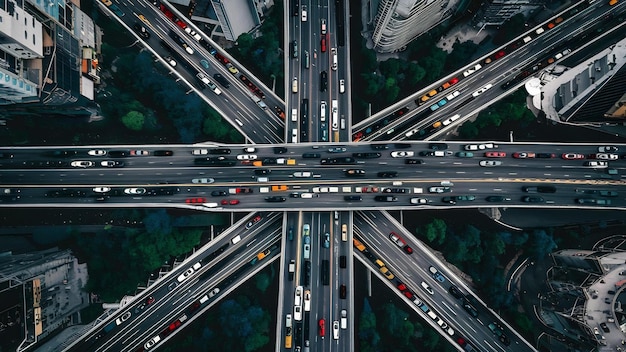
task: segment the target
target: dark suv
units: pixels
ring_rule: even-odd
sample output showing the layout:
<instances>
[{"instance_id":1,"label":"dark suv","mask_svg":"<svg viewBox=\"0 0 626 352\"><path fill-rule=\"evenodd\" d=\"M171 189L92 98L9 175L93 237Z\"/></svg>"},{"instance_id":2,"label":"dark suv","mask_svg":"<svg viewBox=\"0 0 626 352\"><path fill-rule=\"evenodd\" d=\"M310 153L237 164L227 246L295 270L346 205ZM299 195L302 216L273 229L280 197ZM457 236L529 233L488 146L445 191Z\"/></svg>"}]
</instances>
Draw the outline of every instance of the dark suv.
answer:
<instances>
[{"instance_id":1,"label":"dark suv","mask_svg":"<svg viewBox=\"0 0 626 352\"><path fill-rule=\"evenodd\" d=\"M320 74L320 90L321 92L325 92L327 89L328 84L327 73L326 71L322 71Z\"/></svg>"}]
</instances>

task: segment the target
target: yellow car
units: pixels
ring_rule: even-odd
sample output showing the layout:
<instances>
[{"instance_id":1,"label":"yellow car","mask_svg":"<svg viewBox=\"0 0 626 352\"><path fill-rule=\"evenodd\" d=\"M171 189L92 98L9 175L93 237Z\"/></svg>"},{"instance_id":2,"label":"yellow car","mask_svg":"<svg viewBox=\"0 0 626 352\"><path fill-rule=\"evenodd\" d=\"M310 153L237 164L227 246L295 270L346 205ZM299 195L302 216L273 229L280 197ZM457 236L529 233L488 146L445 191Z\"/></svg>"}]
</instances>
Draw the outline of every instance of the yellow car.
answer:
<instances>
[{"instance_id":1,"label":"yellow car","mask_svg":"<svg viewBox=\"0 0 626 352\"><path fill-rule=\"evenodd\" d=\"M150 21L144 16L145 15L139 14L138 17L140 20L150 26L151 26L151 25Z\"/></svg>"}]
</instances>

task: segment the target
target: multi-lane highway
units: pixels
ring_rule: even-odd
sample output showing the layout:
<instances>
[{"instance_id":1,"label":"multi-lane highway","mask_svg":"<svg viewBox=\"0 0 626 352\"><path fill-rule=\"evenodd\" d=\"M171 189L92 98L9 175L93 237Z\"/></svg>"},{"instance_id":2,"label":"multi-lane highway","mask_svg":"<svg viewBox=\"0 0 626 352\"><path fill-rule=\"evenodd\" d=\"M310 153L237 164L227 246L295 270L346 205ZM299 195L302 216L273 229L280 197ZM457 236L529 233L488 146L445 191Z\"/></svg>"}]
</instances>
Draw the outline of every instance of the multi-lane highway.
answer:
<instances>
[{"instance_id":1,"label":"multi-lane highway","mask_svg":"<svg viewBox=\"0 0 626 352\"><path fill-rule=\"evenodd\" d=\"M617 145L618 152L598 152L601 146L585 144L468 143L464 142L438 144L414 143L369 145L351 144L324 147L304 145L281 147L263 146L244 152L245 146L220 147L216 146L148 146L140 151L127 146L80 148L16 148L0 151L14 157L0 159L0 182L9 190L1 196L0 206L30 206L54 203L60 206L171 206L210 210L253 210L261 208L274 210L301 209L364 209L467 206L553 206L621 208L626 205L619 186L623 185L622 174L626 174L626 160L622 154L626 147ZM599 194L575 192L582 187L599 191L612 191L610 198L604 199ZM554 190L546 191L522 188L534 186L552 186ZM88 155L96 151L105 155L99 156Z\"/></svg>"}]
</instances>

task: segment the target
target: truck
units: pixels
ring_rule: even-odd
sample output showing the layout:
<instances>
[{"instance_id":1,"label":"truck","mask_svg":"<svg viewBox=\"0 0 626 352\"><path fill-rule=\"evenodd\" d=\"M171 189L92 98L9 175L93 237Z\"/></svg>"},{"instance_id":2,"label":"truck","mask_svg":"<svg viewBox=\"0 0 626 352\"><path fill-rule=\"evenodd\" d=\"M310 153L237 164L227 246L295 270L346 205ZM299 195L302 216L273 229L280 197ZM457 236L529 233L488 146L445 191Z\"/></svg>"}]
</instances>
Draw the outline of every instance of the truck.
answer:
<instances>
[{"instance_id":1,"label":"truck","mask_svg":"<svg viewBox=\"0 0 626 352\"><path fill-rule=\"evenodd\" d=\"M294 277L295 269L295 260L291 260L288 267L289 275L289 281L292 281Z\"/></svg>"},{"instance_id":2,"label":"truck","mask_svg":"<svg viewBox=\"0 0 626 352\"><path fill-rule=\"evenodd\" d=\"M255 95L252 95L251 98L259 107L267 111L268 107L260 98Z\"/></svg>"},{"instance_id":3,"label":"truck","mask_svg":"<svg viewBox=\"0 0 626 352\"><path fill-rule=\"evenodd\" d=\"M260 193L269 193L270 189L269 191L269 187L260 187Z\"/></svg>"},{"instance_id":4,"label":"truck","mask_svg":"<svg viewBox=\"0 0 626 352\"><path fill-rule=\"evenodd\" d=\"M418 193L416 194L423 193L423 188L419 188L415 187L414 189L413 187L413 193Z\"/></svg>"}]
</instances>

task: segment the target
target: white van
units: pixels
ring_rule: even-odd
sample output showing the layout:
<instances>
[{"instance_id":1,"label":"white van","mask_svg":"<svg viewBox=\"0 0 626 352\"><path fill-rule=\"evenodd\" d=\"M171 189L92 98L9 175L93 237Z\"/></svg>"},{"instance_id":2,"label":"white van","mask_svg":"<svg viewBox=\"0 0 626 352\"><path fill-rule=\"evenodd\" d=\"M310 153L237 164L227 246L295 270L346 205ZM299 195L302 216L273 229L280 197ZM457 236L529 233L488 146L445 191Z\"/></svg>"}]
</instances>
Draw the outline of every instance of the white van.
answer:
<instances>
[{"instance_id":1,"label":"white van","mask_svg":"<svg viewBox=\"0 0 626 352\"><path fill-rule=\"evenodd\" d=\"M297 143L298 141L298 132L297 128L294 128L292 131L292 141L293 143Z\"/></svg>"},{"instance_id":2,"label":"white van","mask_svg":"<svg viewBox=\"0 0 626 352\"><path fill-rule=\"evenodd\" d=\"M233 245L237 243L241 240L241 236L239 235L236 236L231 239L231 241Z\"/></svg>"},{"instance_id":3,"label":"white van","mask_svg":"<svg viewBox=\"0 0 626 352\"><path fill-rule=\"evenodd\" d=\"M326 115L327 105L325 101L321 101L320 104L320 120L321 122L325 122L326 120Z\"/></svg>"},{"instance_id":4,"label":"white van","mask_svg":"<svg viewBox=\"0 0 626 352\"><path fill-rule=\"evenodd\" d=\"M297 113L298 115L297 109L292 109L291 114L291 121L293 122L297 122Z\"/></svg>"},{"instance_id":5,"label":"white van","mask_svg":"<svg viewBox=\"0 0 626 352\"><path fill-rule=\"evenodd\" d=\"M338 65L337 52L336 48L331 48L332 60L333 60L332 63L331 69L333 70L337 70Z\"/></svg>"}]
</instances>

